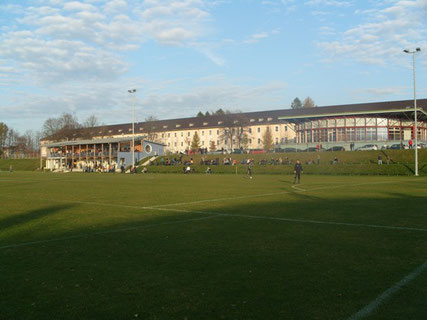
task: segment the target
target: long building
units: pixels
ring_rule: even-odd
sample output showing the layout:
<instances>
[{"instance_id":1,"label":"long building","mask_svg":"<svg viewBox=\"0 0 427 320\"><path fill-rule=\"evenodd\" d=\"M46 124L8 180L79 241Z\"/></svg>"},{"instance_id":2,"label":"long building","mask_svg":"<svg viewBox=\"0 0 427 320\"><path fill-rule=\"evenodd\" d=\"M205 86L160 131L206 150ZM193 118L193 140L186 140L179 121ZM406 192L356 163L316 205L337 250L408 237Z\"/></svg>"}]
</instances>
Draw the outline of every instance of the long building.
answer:
<instances>
[{"instance_id":1,"label":"long building","mask_svg":"<svg viewBox=\"0 0 427 320\"><path fill-rule=\"evenodd\" d=\"M303 109L288 109L175 119L135 123L135 135L139 137L135 147L144 154L144 143L159 152L179 153L189 150L195 134L200 137L200 147L209 151L220 150L231 151L237 149L253 150L262 148L266 130L270 132L275 149L285 149L291 147L301 149L313 147L322 144L326 146L341 145L347 148L351 144L357 146L372 142L380 144L407 143L414 138L414 113L413 100L395 101L318 107ZM96 162L98 158L85 156L89 154L104 154L101 161L108 163L112 162L116 164L122 161L129 166L123 152L129 152L132 133L132 123L127 123L64 131L53 136L42 139L41 144L42 158L52 159L53 155L61 155L61 160L55 162L55 166L62 165L73 166L79 158L79 163ZM427 139L427 99L419 99L418 104L418 140L424 143ZM147 153L140 156L149 155L153 153ZM111 151L115 156L111 157Z\"/></svg>"}]
</instances>

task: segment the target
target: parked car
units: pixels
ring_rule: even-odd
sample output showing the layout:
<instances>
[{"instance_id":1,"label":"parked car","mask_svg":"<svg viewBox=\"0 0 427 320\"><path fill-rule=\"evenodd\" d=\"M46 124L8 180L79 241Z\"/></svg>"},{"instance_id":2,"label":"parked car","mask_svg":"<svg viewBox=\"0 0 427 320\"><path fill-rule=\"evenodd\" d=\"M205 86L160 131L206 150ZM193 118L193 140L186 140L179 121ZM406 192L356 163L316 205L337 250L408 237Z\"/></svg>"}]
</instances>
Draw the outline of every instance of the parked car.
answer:
<instances>
[{"instance_id":1,"label":"parked car","mask_svg":"<svg viewBox=\"0 0 427 320\"><path fill-rule=\"evenodd\" d=\"M390 146L389 149L397 150L402 149L402 148L401 144L394 144Z\"/></svg>"},{"instance_id":2,"label":"parked car","mask_svg":"<svg viewBox=\"0 0 427 320\"><path fill-rule=\"evenodd\" d=\"M266 151L262 149L251 149L250 152L251 154L266 153Z\"/></svg>"},{"instance_id":3,"label":"parked car","mask_svg":"<svg viewBox=\"0 0 427 320\"><path fill-rule=\"evenodd\" d=\"M325 150L327 151L345 151L345 148L342 146L334 146L328 149Z\"/></svg>"},{"instance_id":4,"label":"parked car","mask_svg":"<svg viewBox=\"0 0 427 320\"><path fill-rule=\"evenodd\" d=\"M361 151L374 150L378 150L378 146L374 144L369 144L365 145L361 147L360 146L357 150Z\"/></svg>"}]
</instances>

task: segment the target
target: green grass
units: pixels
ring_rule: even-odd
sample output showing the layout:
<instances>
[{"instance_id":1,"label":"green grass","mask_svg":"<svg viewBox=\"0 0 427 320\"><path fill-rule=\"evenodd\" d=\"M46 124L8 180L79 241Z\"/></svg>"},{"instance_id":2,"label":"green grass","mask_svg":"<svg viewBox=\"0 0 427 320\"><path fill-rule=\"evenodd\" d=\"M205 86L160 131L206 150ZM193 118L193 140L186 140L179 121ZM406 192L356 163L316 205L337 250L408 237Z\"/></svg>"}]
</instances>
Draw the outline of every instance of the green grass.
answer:
<instances>
[{"instance_id":1,"label":"green grass","mask_svg":"<svg viewBox=\"0 0 427 320\"><path fill-rule=\"evenodd\" d=\"M10 167L11 165L13 169L15 171L33 171L37 170L40 166L40 159L36 158L34 159L0 159L0 171L9 171Z\"/></svg>"},{"instance_id":2,"label":"green grass","mask_svg":"<svg viewBox=\"0 0 427 320\"><path fill-rule=\"evenodd\" d=\"M294 188L289 175L255 175L251 181L242 175L143 175L16 172L0 172L0 319L333 319L347 319L427 260L427 180L422 177L397 177L303 176L302 184ZM371 315L369 319L423 319L427 313L427 270L386 301Z\"/></svg>"}]
</instances>

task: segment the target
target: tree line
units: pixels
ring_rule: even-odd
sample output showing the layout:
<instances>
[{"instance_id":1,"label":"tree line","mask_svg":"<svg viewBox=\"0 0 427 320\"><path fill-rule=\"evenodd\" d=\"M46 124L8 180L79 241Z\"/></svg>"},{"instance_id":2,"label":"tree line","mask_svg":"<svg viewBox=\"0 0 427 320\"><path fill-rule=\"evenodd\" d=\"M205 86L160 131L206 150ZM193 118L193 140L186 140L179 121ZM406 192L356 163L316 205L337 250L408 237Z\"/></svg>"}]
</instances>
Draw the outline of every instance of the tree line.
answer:
<instances>
[{"instance_id":1,"label":"tree line","mask_svg":"<svg viewBox=\"0 0 427 320\"><path fill-rule=\"evenodd\" d=\"M59 133L66 133L79 128L88 128L98 126L99 122L95 115L91 115L87 119L80 123L75 116L69 113L63 113L62 115L56 118L48 118L44 123L40 131L27 130L23 135L18 132L4 123L0 121L0 157L12 157L16 156L29 157L36 157L39 155L40 145L40 141L42 138L52 136Z\"/></svg>"}]
</instances>

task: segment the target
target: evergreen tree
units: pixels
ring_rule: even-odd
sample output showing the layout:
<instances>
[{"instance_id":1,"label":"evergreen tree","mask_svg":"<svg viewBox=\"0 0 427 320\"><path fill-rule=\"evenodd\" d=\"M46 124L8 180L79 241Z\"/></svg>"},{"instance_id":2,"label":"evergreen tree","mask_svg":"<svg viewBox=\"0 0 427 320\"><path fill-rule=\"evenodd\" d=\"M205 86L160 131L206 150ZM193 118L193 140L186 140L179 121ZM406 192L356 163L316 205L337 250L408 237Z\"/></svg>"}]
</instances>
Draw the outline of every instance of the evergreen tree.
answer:
<instances>
[{"instance_id":1,"label":"evergreen tree","mask_svg":"<svg viewBox=\"0 0 427 320\"><path fill-rule=\"evenodd\" d=\"M198 151L200 148L200 138L197 132L197 130L194 135L192 140L191 145L190 147L193 152Z\"/></svg>"},{"instance_id":2,"label":"evergreen tree","mask_svg":"<svg viewBox=\"0 0 427 320\"><path fill-rule=\"evenodd\" d=\"M197 117L204 117L204 115L200 110L197 115Z\"/></svg>"},{"instance_id":3,"label":"evergreen tree","mask_svg":"<svg viewBox=\"0 0 427 320\"><path fill-rule=\"evenodd\" d=\"M212 152L216 151L216 146L215 141L212 140L210 143L209 151L210 150Z\"/></svg>"},{"instance_id":4,"label":"evergreen tree","mask_svg":"<svg viewBox=\"0 0 427 320\"><path fill-rule=\"evenodd\" d=\"M291 109L298 109L302 108L302 104L299 98L297 97L296 97L291 104Z\"/></svg>"},{"instance_id":5,"label":"evergreen tree","mask_svg":"<svg viewBox=\"0 0 427 320\"><path fill-rule=\"evenodd\" d=\"M206 111L205 116L210 116L210 115L209 111Z\"/></svg>"},{"instance_id":6,"label":"evergreen tree","mask_svg":"<svg viewBox=\"0 0 427 320\"><path fill-rule=\"evenodd\" d=\"M274 143L273 140L272 134L269 128L268 126L262 137L263 149L266 151L271 151L273 148Z\"/></svg>"},{"instance_id":7,"label":"evergreen tree","mask_svg":"<svg viewBox=\"0 0 427 320\"><path fill-rule=\"evenodd\" d=\"M218 109L215 113L215 115L224 115L225 113L223 109L222 108Z\"/></svg>"}]
</instances>

